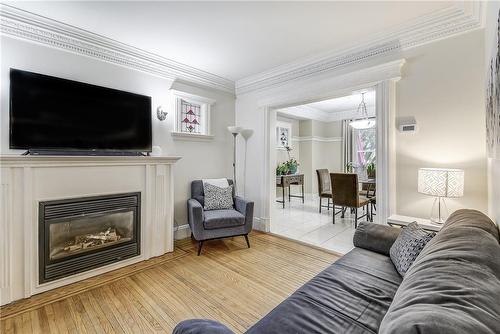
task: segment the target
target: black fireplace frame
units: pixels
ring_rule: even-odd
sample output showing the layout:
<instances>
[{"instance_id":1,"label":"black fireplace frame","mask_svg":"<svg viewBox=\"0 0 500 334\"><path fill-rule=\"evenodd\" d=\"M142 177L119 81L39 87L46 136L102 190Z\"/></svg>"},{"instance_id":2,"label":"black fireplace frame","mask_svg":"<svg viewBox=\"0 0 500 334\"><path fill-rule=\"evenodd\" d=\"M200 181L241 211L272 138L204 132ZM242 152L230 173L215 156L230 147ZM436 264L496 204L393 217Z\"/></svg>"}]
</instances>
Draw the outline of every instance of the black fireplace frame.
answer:
<instances>
[{"instance_id":1,"label":"black fireplace frame","mask_svg":"<svg viewBox=\"0 0 500 334\"><path fill-rule=\"evenodd\" d=\"M38 238L39 274L39 284L59 279L134 257L139 256L141 252L141 192L130 192L117 194L83 197L39 202L39 234ZM128 241L108 246L104 248L100 248L54 260L50 260L49 251L49 233L50 225L63 221L69 218L87 217L100 214L125 212L133 210L134 218L133 222L134 234L132 239ZM65 205L89 203L98 203L104 200L109 200L112 204L112 208L100 210L100 205L93 209L79 208L72 209L70 215L60 216L54 208L59 208Z\"/></svg>"}]
</instances>

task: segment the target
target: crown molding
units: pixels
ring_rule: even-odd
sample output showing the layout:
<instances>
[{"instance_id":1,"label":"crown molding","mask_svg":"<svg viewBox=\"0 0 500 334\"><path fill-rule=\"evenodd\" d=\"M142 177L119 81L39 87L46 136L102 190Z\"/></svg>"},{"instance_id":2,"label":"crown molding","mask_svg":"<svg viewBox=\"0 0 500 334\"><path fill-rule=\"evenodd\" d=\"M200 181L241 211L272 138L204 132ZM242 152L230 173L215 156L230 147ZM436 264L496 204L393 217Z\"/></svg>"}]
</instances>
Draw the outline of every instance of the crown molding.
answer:
<instances>
[{"instance_id":1,"label":"crown molding","mask_svg":"<svg viewBox=\"0 0 500 334\"><path fill-rule=\"evenodd\" d=\"M359 64L380 56L390 55L405 50L477 29L482 28L484 23L484 4L480 2L473 2L463 1L448 7L420 17L378 34L372 35L353 46L346 46L335 51L289 63L261 73L236 81L236 96L284 84L288 82L338 70L347 66Z\"/></svg>"},{"instance_id":2,"label":"crown molding","mask_svg":"<svg viewBox=\"0 0 500 334\"><path fill-rule=\"evenodd\" d=\"M357 109L350 109L332 112L325 111L311 106L305 105L295 106L277 110L280 116L285 117L290 117L302 120L310 119L322 122L331 122L338 121L346 119L356 118L357 114ZM375 116L375 110L374 105L367 105L368 113L369 117Z\"/></svg>"},{"instance_id":3,"label":"crown molding","mask_svg":"<svg viewBox=\"0 0 500 334\"><path fill-rule=\"evenodd\" d=\"M234 94L235 89L233 81L218 76L160 56L85 30L16 8L5 4L0 4L0 32L4 35L41 44L50 47L59 49L137 70L174 81L178 81L195 84L200 86L209 87Z\"/></svg>"},{"instance_id":4,"label":"crown molding","mask_svg":"<svg viewBox=\"0 0 500 334\"><path fill-rule=\"evenodd\" d=\"M309 141L316 142L342 142L342 137L330 137L310 136L305 136L299 137L301 136L295 136L297 137L292 137L292 141L301 142L311 142Z\"/></svg>"}]
</instances>

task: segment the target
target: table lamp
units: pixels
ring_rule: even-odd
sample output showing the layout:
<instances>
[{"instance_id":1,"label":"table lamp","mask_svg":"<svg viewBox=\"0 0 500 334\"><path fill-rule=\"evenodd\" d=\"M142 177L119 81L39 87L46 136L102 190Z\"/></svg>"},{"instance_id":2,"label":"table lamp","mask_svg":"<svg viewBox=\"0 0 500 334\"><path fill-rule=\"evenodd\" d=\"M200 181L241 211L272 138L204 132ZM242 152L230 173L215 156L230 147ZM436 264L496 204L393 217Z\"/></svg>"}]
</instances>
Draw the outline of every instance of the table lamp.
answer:
<instances>
[{"instance_id":1,"label":"table lamp","mask_svg":"<svg viewBox=\"0 0 500 334\"><path fill-rule=\"evenodd\" d=\"M464 171L459 169L427 168L420 168L418 172L418 192L424 194L436 197L431 212L430 220L435 223L439 224L443 224L448 215L447 209L444 200L445 197L454 198L463 196L464 188Z\"/></svg>"}]
</instances>

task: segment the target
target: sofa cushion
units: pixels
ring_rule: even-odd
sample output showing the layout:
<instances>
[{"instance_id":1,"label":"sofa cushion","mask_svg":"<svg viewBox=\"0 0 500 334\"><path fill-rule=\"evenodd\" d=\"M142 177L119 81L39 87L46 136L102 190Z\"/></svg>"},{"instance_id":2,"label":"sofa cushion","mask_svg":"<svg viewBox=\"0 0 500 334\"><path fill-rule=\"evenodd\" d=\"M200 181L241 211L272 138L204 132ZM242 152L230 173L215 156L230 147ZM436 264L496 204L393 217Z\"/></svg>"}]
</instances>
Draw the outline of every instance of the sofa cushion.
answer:
<instances>
[{"instance_id":1,"label":"sofa cushion","mask_svg":"<svg viewBox=\"0 0 500 334\"><path fill-rule=\"evenodd\" d=\"M228 209L232 208L234 204L233 199L233 185L223 188L207 183L204 186L204 192L205 196L204 201L204 210L213 210Z\"/></svg>"},{"instance_id":2,"label":"sofa cushion","mask_svg":"<svg viewBox=\"0 0 500 334\"><path fill-rule=\"evenodd\" d=\"M498 228L490 219L478 211L470 210L459 210L451 216L441 230L425 247L406 274L380 327L380 333L386 334L391 333L405 334L410 333L475 333L498 333L500 329L500 249Z\"/></svg>"},{"instance_id":3,"label":"sofa cushion","mask_svg":"<svg viewBox=\"0 0 500 334\"><path fill-rule=\"evenodd\" d=\"M279 333L376 333L380 323L401 281L401 277L396 271L389 257L363 249L355 248L303 286L247 331L252 334Z\"/></svg>"},{"instance_id":4,"label":"sofa cushion","mask_svg":"<svg viewBox=\"0 0 500 334\"><path fill-rule=\"evenodd\" d=\"M221 210L210 210L204 212L205 219L203 224L204 224L205 229L215 229L231 227L240 226L245 224L245 217L239 212L233 209L225 209Z\"/></svg>"},{"instance_id":5,"label":"sofa cushion","mask_svg":"<svg viewBox=\"0 0 500 334\"><path fill-rule=\"evenodd\" d=\"M404 276L407 271L425 246L435 235L435 233L429 233L422 229L415 221L402 228L401 232L390 249L390 257L400 275Z\"/></svg>"}]
</instances>

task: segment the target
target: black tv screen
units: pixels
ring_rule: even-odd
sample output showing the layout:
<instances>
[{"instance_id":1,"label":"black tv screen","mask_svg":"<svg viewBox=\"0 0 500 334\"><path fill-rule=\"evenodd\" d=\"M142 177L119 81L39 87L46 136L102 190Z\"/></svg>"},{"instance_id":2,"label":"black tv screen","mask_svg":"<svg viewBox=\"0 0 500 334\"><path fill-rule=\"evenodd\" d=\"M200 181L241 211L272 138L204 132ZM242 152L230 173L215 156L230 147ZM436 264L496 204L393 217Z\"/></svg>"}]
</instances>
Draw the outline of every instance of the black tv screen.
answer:
<instances>
[{"instance_id":1,"label":"black tv screen","mask_svg":"<svg viewBox=\"0 0 500 334\"><path fill-rule=\"evenodd\" d=\"M10 69L10 148L15 149L60 151L105 152L150 152L152 143L151 116L151 98L146 96L30 72Z\"/></svg>"}]
</instances>

